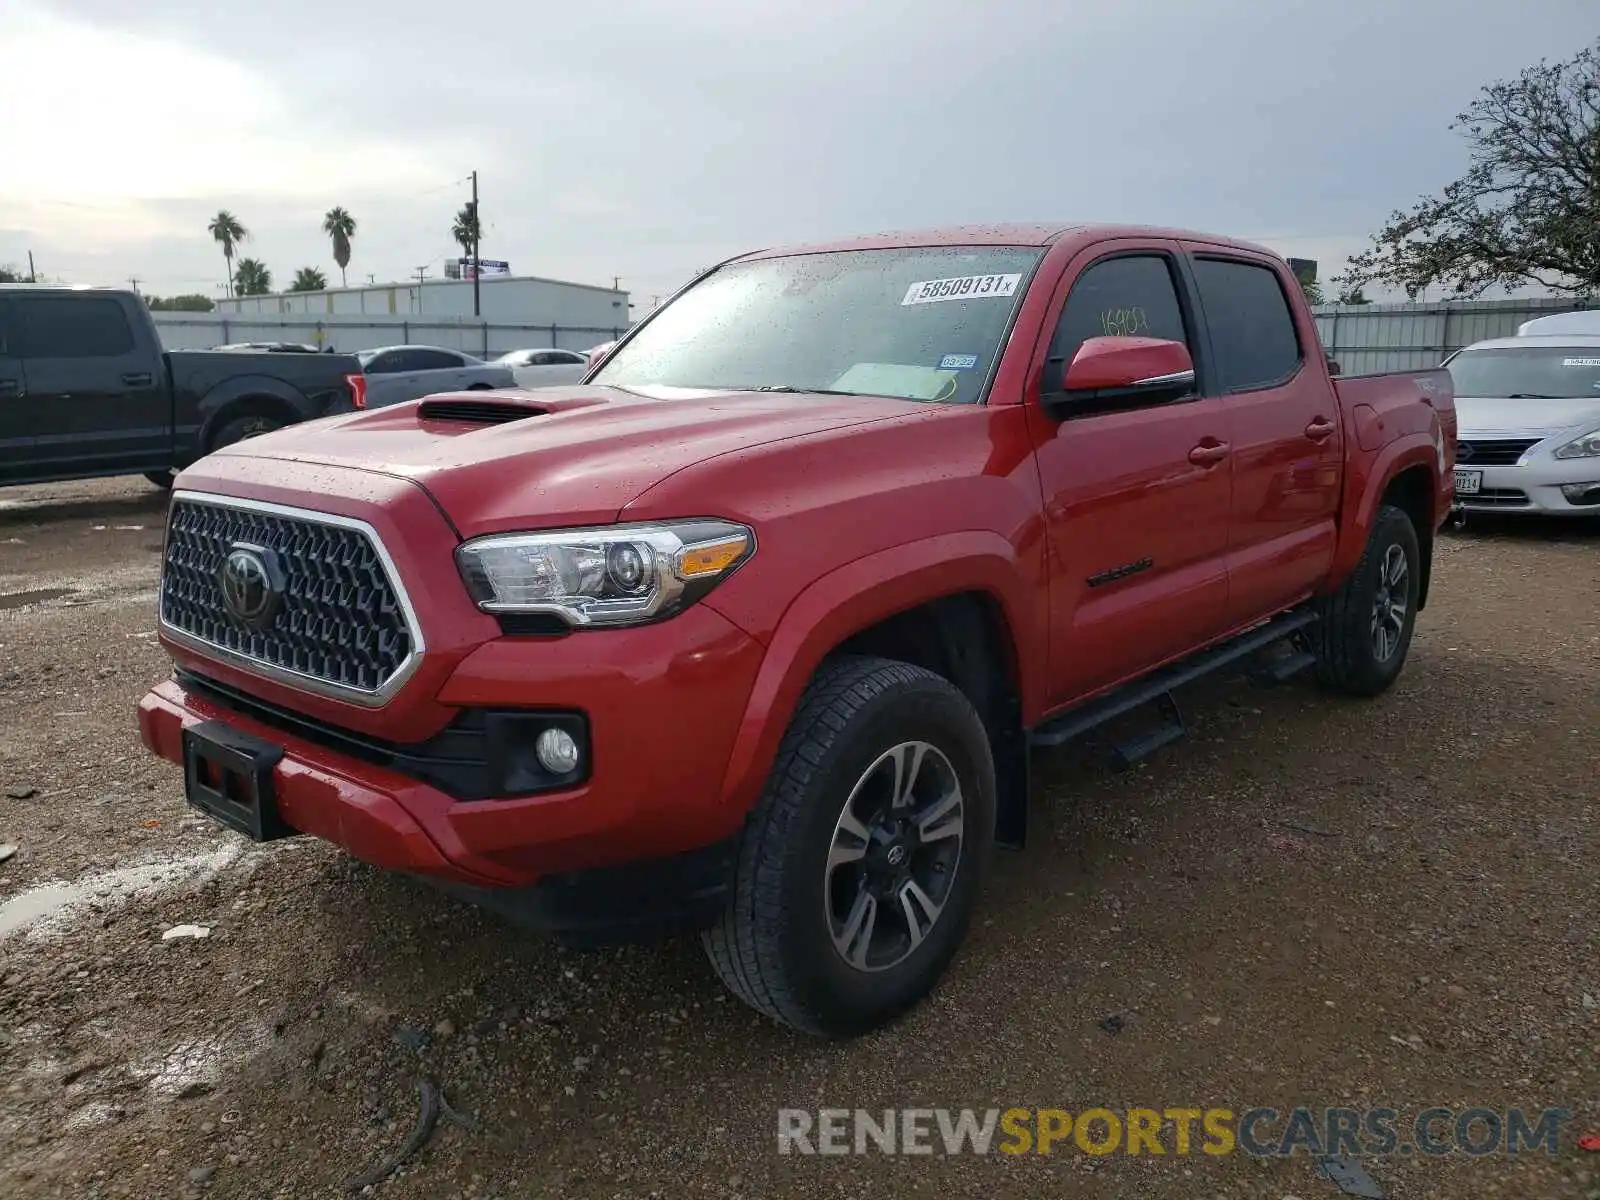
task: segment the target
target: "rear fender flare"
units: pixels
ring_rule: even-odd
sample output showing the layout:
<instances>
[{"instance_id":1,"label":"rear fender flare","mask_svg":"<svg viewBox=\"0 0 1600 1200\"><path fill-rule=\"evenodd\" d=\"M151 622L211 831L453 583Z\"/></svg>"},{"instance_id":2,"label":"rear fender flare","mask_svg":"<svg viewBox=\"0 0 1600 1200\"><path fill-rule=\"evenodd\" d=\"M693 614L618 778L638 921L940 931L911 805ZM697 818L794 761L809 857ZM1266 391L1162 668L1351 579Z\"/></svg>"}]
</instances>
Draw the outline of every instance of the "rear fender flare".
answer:
<instances>
[{"instance_id":1,"label":"rear fender flare","mask_svg":"<svg viewBox=\"0 0 1600 1200\"><path fill-rule=\"evenodd\" d=\"M1044 632L1031 608L1040 589L1029 584L1015 547L997 533L973 531L939 536L877 552L841 566L807 586L789 605L773 633L739 727L722 790L724 803L746 812L757 802L802 694L822 661L847 638L893 615L945 596L969 592L983 593L999 605L1014 643L1000 649L1013 659L1006 666L1017 682L1024 713L1038 711L1043 654L1019 653L1017 648L1037 644Z\"/></svg>"},{"instance_id":2,"label":"rear fender flare","mask_svg":"<svg viewBox=\"0 0 1600 1200\"><path fill-rule=\"evenodd\" d=\"M1396 439L1378 451L1367 468L1348 473L1344 510L1350 515L1343 523L1336 550L1331 579L1335 584L1347 578L1355 569L1365 551L1381 500L1390 483L1403 471L1416 466L1426 467L1430 473L1434 508L1433 527L1417 531L1420 539L1429 537L1445 514L1438 510L1438 483L1441 470L1441 448L1431 437L1418 434Z\"/></svg>"},{"instance_id":3,"label":"rear fender flare","mask_svg":"<svg viewBox=\"0 0 1600 1200\"><path fill-rule=\"evenodd\" d=\"M239 415L254 412L280 417L286 425L313 417L309 400L296 389L270 376L245 375L227 379L208 392L199 403L201 427L198 444L203 452L220 428Z\"/></svg>"}]
</instances>

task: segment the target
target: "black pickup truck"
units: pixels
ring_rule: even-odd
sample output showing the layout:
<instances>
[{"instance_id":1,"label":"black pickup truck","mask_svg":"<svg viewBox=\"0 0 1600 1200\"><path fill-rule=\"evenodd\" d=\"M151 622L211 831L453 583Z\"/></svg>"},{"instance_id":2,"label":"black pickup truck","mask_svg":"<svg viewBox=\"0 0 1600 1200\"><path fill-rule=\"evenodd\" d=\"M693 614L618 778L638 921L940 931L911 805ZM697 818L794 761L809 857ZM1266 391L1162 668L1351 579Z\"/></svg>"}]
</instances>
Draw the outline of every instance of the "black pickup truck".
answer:
<instances>
[{"instance_id":1,"label":"black pickup truck","mask_svg":"<svg viewBox=\"0 0 1600 1200\"><path fill-rule=\"evenodd\" d=\"M144 301L135 292L100 288L0 285L0 485L141 473L159 486L170 486L174 471L227 444L289 424L364 407L365 379L358 361L348 355L226 351L163 351L155 324Z\"/></svg>"}]
</instances>

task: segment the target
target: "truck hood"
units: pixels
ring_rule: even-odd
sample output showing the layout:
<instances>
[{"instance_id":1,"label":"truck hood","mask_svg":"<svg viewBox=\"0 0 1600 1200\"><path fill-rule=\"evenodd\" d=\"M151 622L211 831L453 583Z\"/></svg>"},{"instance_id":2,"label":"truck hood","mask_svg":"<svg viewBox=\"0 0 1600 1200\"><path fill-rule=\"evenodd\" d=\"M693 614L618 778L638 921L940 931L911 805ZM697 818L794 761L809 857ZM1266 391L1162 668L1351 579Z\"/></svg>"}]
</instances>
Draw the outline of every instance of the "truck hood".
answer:
<instances>
[{"instance_id":1,"label":"truck hood","mask_svg":"<svg viewBox=\"0 0 1600 1200\"><path fill-rule=\"evenodd\" d=\"M1600 427L1600 397L1544 400L1471 397L1456 396L1455 401L1459 428L1458 437L1464 440L1501 437L1544 438L1571 430L1577 435Z\"/></svg>"},{"instance_id":2,"label":"truck hood","mask_svg":"<svg viewBox=\"0 0 1600 1200\"><path fill-rule=\"evenodd\" d=\"M613 522L625 505L681 469L734 450L879 421L915 418L927 405L883 397L595 386L562 386L538 389L440 394L394 406L296 425L224 448L209 461L223 467L227 457L263 458L357 469L410 479L427 490L464 538L495 532ZM683 516L716 516L714 497L704 509Z\"/></svg>"}]
</instances>

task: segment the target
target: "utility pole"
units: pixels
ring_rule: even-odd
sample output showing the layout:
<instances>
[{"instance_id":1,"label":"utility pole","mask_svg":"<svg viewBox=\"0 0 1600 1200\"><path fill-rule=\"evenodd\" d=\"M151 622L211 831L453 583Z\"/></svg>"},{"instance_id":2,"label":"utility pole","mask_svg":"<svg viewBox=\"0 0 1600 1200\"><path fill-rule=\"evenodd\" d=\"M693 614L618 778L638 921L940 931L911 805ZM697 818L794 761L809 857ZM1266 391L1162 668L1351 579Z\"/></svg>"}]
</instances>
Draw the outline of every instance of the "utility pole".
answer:
<instances>
[{"instance_id":1,"label":"utility pole","mask_svg":"<svg viewBox=\"0 0 1600 1200\"><path fill-rule=\"evenodd\" d=\"M417 296L417 313L423 312L423 286L428 269L426 264L416 268L416 275L418 283Z\"/></svg>"},{"instance_id":2,"label":"utility pole","mask_svg":"<svg viewBox=\"0 0 1600 1200\"><path fill-rule=\"evenodd\" d=\"M472 245L473 293L474 317L481 317L480 294L480 283L479 278L481 273L479 256L481 223L479 215L478 184L478 174L476 170L471 173L472 193L471 207L472 217L471 229L473 234Z\"/></svg>"},{"instance_id":3,"label":"utility pole","mask_svg":"<svg viewBox=\"0 0 1600 1200\"><path fill-rule=\"evenodd\" d=\"M613 291L620 291L620 276L613 275Z\"/></svg>"},{"instance_id":4,"label":"utility pole","mask_svg":"<svg viewBox=\"0 0 1600 1200\"><path fill-rule=\"evenodd\" d=\"M31 249L28 252L29 275L28 282L32 284L37 282L35 271L33 255Z\"/></svg>"},{"instance_id":5,"label":"utility pole","mask_svg":"<svg viewBox=\"0 0 1600 1200\"><path fill-rule=\"evenodd\" d=\"M139 280L135 277L130 277L129 279L130 287L137 296L139 293L139 287L138 289Z\"/></svg>"}]
</instances>

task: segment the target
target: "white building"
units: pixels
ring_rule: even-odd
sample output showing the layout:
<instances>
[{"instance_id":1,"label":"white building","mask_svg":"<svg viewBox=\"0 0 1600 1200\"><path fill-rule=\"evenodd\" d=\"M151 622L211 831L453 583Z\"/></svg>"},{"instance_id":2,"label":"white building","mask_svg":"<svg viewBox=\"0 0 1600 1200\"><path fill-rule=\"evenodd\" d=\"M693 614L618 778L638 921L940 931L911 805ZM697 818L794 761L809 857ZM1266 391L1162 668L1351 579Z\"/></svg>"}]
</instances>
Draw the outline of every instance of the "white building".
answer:
<instances>
[{"instance_id":1,"label":"white building","mask_svg":"<svg viewBox=\"0 0 1600 1200\"><path fill-rule=\"evenodd\" d=\"M278 293L218 300L216 311L225 315L386 316L473 319L473 282L442 279L408 283L389 283L306 292ZM487 274L479 280L481 320L488 323L597 329L625 328L631 323L629 295L626 291L537 277Z\"/></svg>"}]
</instances>

